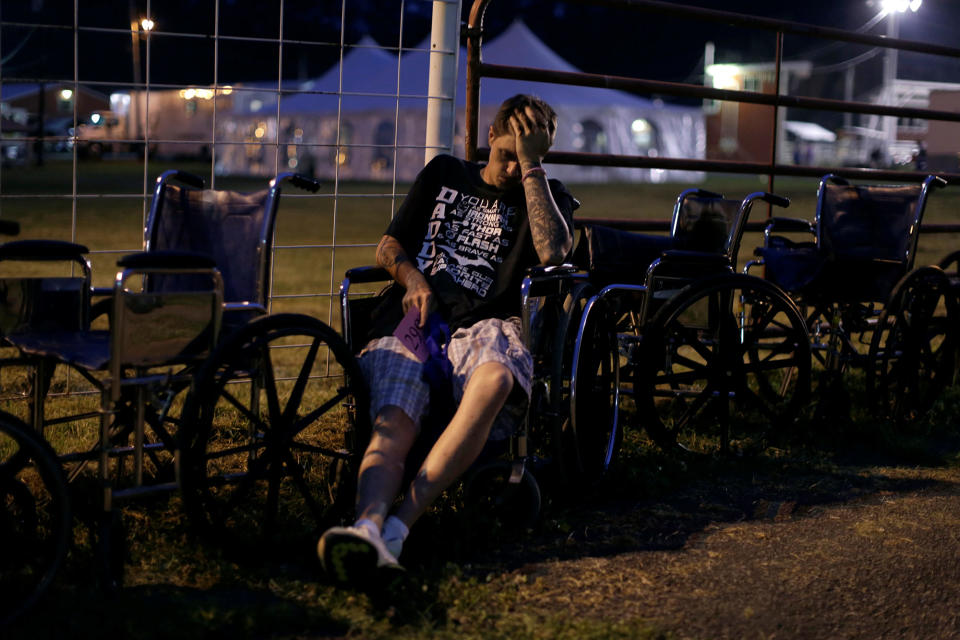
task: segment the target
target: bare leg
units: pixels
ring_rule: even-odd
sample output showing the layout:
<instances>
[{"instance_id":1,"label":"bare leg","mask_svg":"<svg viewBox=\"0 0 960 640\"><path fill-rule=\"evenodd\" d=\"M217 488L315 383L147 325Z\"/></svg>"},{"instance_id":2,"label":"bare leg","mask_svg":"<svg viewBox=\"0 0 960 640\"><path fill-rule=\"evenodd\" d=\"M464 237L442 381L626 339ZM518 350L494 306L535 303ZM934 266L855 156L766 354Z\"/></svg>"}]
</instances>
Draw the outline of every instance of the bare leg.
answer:
<instances>
[{"instance_id":1,"label":"bare leg","mask_svg":"<svg viewBox=\"0 0 960 640\"><path fill-rule=\"evenodd\" d=\"M504 404L514 384L513 376L505 366L496 362L488 362L477 368L470 377L460 404L452 419L431 450L407 491L396 513L397 517L409 527L419 518L440 494L468 469L477 458L485 445L495 418Z\"/></svg>"},{"instance_id":2,"label":"bare leg","mask_svg":"<svg viewBox=\"0 0 960 640\"><path fill-rule=\"evenodd\" d=\"M418 428L411 418L400 408L392 405L387 405L378 414L374 422L371 439L362 459L358 476L358 483L356 509L358 519L365 518L374 522L378 528L382 528L388 510L399 493L404 471L404 464L418 432Z\"/></svg>"}]
</instances>

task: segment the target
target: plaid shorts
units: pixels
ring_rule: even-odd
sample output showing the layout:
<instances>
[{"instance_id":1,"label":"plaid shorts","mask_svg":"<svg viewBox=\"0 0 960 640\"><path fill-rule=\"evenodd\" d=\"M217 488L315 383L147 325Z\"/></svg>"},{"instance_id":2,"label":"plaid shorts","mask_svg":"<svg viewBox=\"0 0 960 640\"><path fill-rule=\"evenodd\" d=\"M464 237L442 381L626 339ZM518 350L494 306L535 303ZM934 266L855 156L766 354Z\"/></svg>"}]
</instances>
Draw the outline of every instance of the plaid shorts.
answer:
<instances>
[{"instance_id":1,"label":"plaid shorts","mask_svg":"<svg viewBox=\"0 0 960 640\"><path fill-rule=\"evenodd\" d=\"M448 348L448 357L452 365L454 402L459 403L468 380L476 368L488 362L500 362L512 372L515 383L514 390L495 420L490 436L490 440L502 440L513 434L524 415L530 394L532 371L532 357L522 342L520 319L513 317L505 320L497 319L482 320L469 327L458 329L452 336ZM423 364L393 335L370 341L359 355L359 364L370 389L371 420L388 404L399 407L418 424L429 408L430 387L421 377ZM524 393L515 393L519 387Z\"/></svg>"}]
</instances>

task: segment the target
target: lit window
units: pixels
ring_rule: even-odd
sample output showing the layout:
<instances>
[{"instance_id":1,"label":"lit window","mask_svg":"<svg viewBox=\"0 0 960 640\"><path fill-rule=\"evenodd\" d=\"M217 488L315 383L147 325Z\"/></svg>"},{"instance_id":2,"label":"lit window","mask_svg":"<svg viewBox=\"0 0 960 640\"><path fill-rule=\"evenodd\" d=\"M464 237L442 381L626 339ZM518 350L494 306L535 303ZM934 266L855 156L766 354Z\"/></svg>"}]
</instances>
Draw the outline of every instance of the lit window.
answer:
<instances>
[{"instance_id":1,"label":"lit window","mask_svg":"<svg viewBox=\"0 0 960 640\"><path fill-rule=\"evenodd\" d=\"M346 166L350 164L351 159L350 146L353 141L354 133L354 128L352 124L348 122L344 122L340 124L339 137L339 145L332 150L333 154L331 160L339 166Z\"/></svg>"},{"instance_id":2,"label":"lit window","mask_svg":"<svg viewBox=\"0 0 960 640\"><path fill-rule=\"evenodd\" d=\"M372 168L376 171L384 171L392 168L393 164L393 159L395 130L393 121L383 121L378 124L375 132L374 141L375 148L372 161Z\"/></svg>"},{"instance_id":3,"label":"lit window","mask_svg":"<svg viewBox=\"0 0 960 640\"><path fill-rule=\"evenodd\" d=\"M608 140L605 132L601 124L594 120L589 119L574 124L572 130L574 134L573 147L579 151L590 153L608 153Z\"/></svg>"},{"instance_id":4,"label":"lit window","mask_svg":"<svg viewBox=\"0 0 960 640\"><path fill-rule=\"evenodd\" d=\"M631 127L632 140L639 151L644 152L657 146L656 132L653 126L650 122L643 118L638 118L632 122Z\"/></svg>"}]
</instances>

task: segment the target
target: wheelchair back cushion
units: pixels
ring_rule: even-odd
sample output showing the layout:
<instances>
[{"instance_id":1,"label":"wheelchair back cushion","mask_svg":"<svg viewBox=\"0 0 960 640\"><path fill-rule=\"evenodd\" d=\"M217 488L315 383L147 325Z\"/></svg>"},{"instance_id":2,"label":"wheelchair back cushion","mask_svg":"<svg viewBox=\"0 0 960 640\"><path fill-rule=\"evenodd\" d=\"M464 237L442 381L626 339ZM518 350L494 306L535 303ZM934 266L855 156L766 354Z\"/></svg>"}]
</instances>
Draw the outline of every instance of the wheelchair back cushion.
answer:
<instances>
[{"instance_id":1,"label":"wheelchair back cushion","mask_svg":"<svg viewBox=\"0 0 960 640\"><path fill-rule=\"evenodd\" d=\"M673 225L674 248L683 250L710 253L728 253L733 240L732 236L740 211L740 201L717 198L706 198L688 197L683 200Z\"/></svg>"},{"instance_id":2,"label":"wheelchair back cushion","mask_svg":"<svg viewBox=\"0 0 960 640\"><path fill-rule=\"evenodd\" d=\"M619 282L642 281L649 265L666 250L673 247L672 237L639 234L600 225L586 224L582 229L580 240L574 253L573 260L576 265L589 271L593 276Z\"/></svg>"},{"instance_id":3,"label":"wheelchair back cushion","mask_svg":"<svg viewBox=\"0 0 960 640\"><path fill-rule=\"evenodd\" d=\"M267 215L268 190L248 194L230 191L190 189L174 185L166 185L161 210L156 212L153 249L182 251L206 254L213 258L223 277L225 302L251 302L263 304L265 300L263 276L269 249L262 241L262 235L268 244L271 234L263 227L268 224ZM151 283L151 290L168 291L196 288L192 276L166 276Z\"/></svg>"},{"instance_id":4,"label":"wheelchair back cushion","mask_svg":"<svg viewBox=\"0 0 960 640\"><path fill-rule=\"evenodd\" d=\"M853 259L906 261L912 233L916 232L919 212L917 206L921 190L920 185L890 186L839 185L828 183L825 188L822 204L818 213L821 249L827 259Z\"/></svg>"},{"instance_id":5,"label":"wheelchair back cushion","mask_svg":"<svg viewBox=\"0 0 960 640\"><path fill-rule=\"evenodd\" d=\"M823 260L814 242L795 242L781 236L770 236L768 246L757 247L754 251L755 255L762 256L765 269L765 277L787 291L792 292L800 291L813 281L820 272L823 265Z\"/></svg>"}]
</instances>

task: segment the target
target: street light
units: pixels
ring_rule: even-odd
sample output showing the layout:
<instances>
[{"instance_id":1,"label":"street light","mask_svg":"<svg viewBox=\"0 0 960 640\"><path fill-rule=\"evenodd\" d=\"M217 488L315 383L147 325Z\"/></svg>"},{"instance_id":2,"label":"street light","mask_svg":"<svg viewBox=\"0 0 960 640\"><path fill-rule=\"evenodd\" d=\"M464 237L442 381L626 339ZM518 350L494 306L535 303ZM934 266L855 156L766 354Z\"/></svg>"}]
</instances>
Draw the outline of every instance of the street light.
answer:
<instances>
[{"instance_id":1,"label":"street light","mask_svg":"<svg viewBox=\"0 0 960 640\"><path fill-rule=\"evenodd\" d=\"M886 14L899 13L903 13L909 10L916 13L922 4L922 0L881 0L881 11Z\"/></svg>"},{"instance_id":2,"label":"street light","mask_svg":"<svg viewBox=\"0 0 960 640\"><path fill-rule=\"evenodd\" d=\"M141 81L140 64L140 32L141 28L148 36L155 26L155 22L151 19L147 17L142 17L139 22L135 20L131 20L130 26L131 30L132 46L133 78L134 86L131 92L133 105L127 127L127 138L132 133L134 138L139 139L140 134L139 93L139 86ZM133 120L133 127L131 132L129 124L129 120Z\"/></svg>"},{"instance_id":3,"label":"street light","mask_svg":"<svg viewBox=\"0 0 960 640\"><path fill-rule=\"evenodd\" d=\"M908 11L917 12L922 4L922 0L881 0L881 14L887 16L887 38L898 39L899 33L898 14L904 13ZM898 58L898 49L890 47L886 49L883 62L883 78L884 104L891 106L896 106L896 81ZM891 148L897 139L897 118L893 116L884 117L883 126L883 139L886 145L885 154L889 156Z\"/></svg>"}]
</instances>

